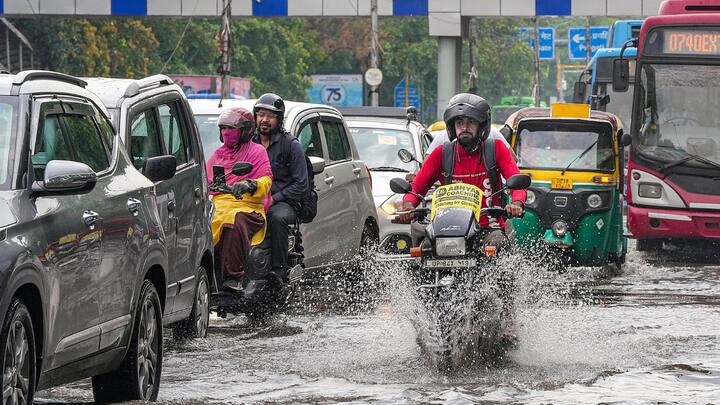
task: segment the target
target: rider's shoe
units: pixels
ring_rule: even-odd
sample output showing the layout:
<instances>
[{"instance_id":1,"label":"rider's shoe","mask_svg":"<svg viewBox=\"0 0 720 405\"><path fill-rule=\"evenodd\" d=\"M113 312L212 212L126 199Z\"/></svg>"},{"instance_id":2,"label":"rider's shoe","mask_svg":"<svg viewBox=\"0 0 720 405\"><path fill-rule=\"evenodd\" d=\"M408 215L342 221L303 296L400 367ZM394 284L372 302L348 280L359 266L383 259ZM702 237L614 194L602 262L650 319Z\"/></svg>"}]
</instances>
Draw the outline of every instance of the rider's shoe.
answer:
<instances>
[{"instance_id":1,"label":"rider's shoe","mask_svg":"<svg viewBox=\"0 0 720 405\"><path fill-rule=\"evenodd\" d=\"M243 291L242 280L240 280L228 279L223 282L223 289L232 291L233 292L239 292Z\"/></svg>"}]
</instances>

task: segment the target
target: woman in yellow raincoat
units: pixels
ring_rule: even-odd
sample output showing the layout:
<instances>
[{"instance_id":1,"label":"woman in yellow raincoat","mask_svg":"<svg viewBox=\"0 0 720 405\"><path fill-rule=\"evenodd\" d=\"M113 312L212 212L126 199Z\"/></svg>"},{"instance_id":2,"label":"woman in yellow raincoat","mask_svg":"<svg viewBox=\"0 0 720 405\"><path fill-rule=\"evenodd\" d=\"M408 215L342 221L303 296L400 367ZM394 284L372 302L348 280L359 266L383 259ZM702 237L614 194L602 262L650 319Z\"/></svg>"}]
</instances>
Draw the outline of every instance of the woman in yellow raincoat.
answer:
<instances>
[{"instance_id":1,"label":"woman in yellow raincoat","mask_svg":"<svg viewBox=\"0 0 720 405\"><path fill-rule=\"evenodd\" d=\"M231 108L223 111L218 118L222 146L216 150L207 162L208 179L212 182L214 165L223 167L226 177L226 184L232 188L232 194L214 194L212 198L215 208L212 224L213 242L219 249L221 267L224 278L223 287L241 291L245 260L251 246L261 243L265 237L266 223L265 217L270 197L269 192L272 182L272 173L267 152L263 146L250 141L255 129L253 114L244 108ZM238 162L250 162L253 166L252 172L243 176L237 176L231 173L232 166Z\"/></svg>"}]
</instances>

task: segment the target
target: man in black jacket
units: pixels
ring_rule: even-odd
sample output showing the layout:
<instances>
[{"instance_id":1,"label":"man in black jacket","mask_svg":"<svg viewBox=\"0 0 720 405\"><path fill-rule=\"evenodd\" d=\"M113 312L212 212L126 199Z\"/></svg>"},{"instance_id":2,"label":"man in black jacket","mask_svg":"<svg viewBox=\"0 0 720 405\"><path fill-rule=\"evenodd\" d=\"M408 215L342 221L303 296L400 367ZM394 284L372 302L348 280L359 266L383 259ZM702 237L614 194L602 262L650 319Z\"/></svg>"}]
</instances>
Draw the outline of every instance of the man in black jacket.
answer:
<instances>
[{"instance_id":1,"label":"man in black jacket","mask_svg":"<svg viewBox=\"0 0 720 405\"><path fill-rule=\"evenodd\" d=\"M285 110L285 104L281 97L272 93L268 93L261 96L257 101L253 109L256 123L256 133L252 140L262 145L266 148L269 158L273 175L273 180L271 188L271 205L267 213L268 232L271 241L272 257L272 270L278 277L282 278L286 277L289 225L295 223L302 206L302 202L309 190L307 167L303 150L296 138L283 129L283 121Z\"/></svg>"}]
</instances>

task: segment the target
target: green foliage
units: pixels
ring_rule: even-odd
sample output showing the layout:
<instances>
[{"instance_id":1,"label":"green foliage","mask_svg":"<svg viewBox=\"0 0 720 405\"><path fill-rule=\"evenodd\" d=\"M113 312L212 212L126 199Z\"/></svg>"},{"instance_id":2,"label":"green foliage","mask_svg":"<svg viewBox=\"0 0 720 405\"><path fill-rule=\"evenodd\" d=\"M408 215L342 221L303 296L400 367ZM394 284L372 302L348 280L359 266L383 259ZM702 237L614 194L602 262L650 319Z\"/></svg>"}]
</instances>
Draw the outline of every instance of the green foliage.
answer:
<instances>
[{"instance_id":1,"label":"green foliage","mask_svg":"<svg viewBox=\"0 0 720 405\"><path fill-rule=\"evenodd\" d=\"M311 84L309 76L320 61L325 58L325 52L317 43L316 33L308 29L308 21L301 19L285 19L279 20L249 18L235 20L232 25L234 45L232 75L251 78L253 92L258 96L266 92L274 92L285 98L302 101L307 99L306 90Z\"/></svg>"}]
</instances>

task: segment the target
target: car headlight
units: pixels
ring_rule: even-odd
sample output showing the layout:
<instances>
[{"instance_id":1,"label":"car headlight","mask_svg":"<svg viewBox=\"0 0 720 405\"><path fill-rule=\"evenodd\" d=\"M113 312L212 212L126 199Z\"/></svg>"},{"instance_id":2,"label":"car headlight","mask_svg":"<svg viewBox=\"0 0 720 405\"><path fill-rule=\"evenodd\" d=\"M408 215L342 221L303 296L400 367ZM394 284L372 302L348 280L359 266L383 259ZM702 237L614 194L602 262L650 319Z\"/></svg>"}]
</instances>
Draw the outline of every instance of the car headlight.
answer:
<instances>
[{"instance_id":1,"label":"car headlight","mask_svg":"<svg viewBox=\"0 0 720 405\"><path fill-rule=\"evenodd\" d=\"M437 256L443 257L452 256L461 256L466 254L466 248L465 239L462 237L455 237L451 238L436 238L436 252Z\"/></svg>"},{"instance_id":2,"label":"car headlight","mask_svg":"<svg viewBox=\"0 0 720 405\"><path fill-rule=\"evenodd\" d=\"M566 222L562 220L558 220L552 224L552 230L555 235L559 238L563 238L566 234L568 229L568 226Z\"/></svg>"},{"instance_id":3,"label":"car headlight","mask_svg":"<svg viewBox=\"0 0 720 405\"><path fill-rule=\"evenodd\" d=\"M662 197L662 186L658 184L654 183L640 183L638 186L638 196L645 198L656 198L658 199Z\"/></svg>"},{"instance_id":4,"label":"car headlight","mask_svg":"<svg viewBox=\"0 0 720 405\"><path fill-rule=\"evenodd\" d=\"M536 199L536 194L531 190L527 190L526 193L526 199L525 204L528 205L532 205L535 203Z\"/></svg>"},{"instance_id":5,"label":"car headlight","mask_svg":"<svg viewBox=\"0 0 720 405\"><path fill-rule=\"evenodd\" d=\"M589 207L595 209L595 208L599 208L602 204L602 199L600 195L596 194L590 194L587 198L587 203Z\"/></svg>"}]
</instances>

